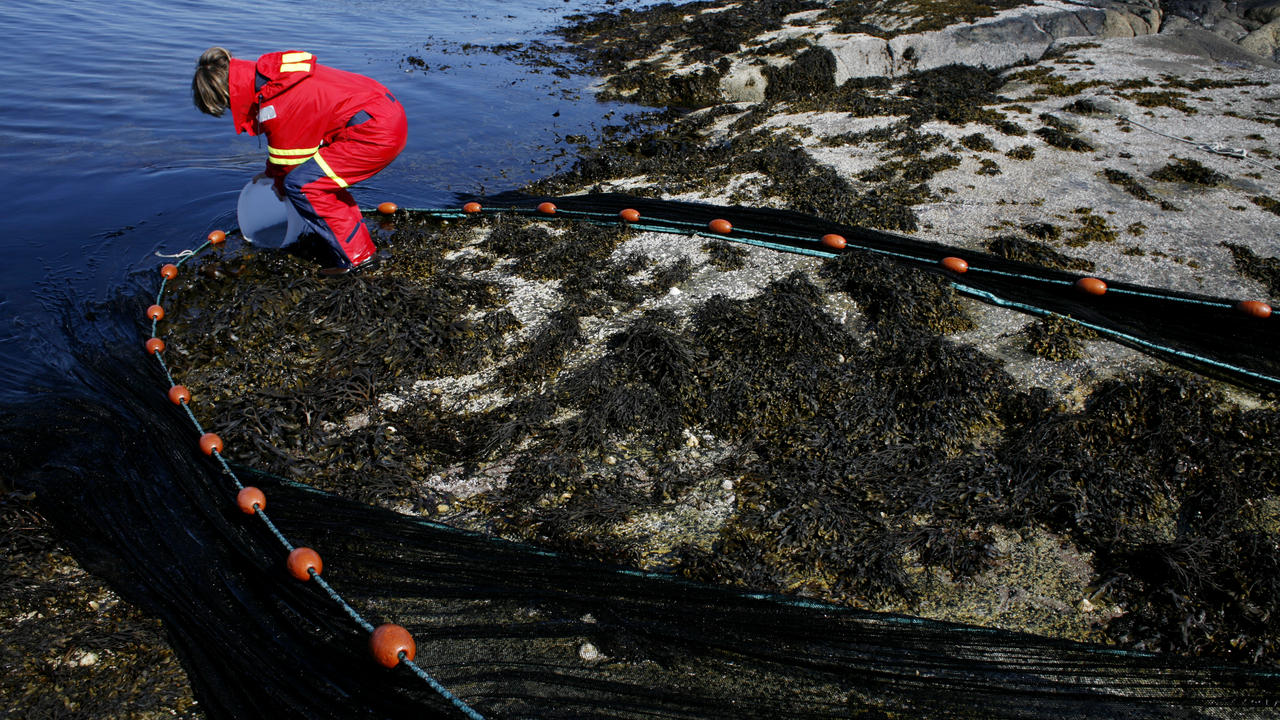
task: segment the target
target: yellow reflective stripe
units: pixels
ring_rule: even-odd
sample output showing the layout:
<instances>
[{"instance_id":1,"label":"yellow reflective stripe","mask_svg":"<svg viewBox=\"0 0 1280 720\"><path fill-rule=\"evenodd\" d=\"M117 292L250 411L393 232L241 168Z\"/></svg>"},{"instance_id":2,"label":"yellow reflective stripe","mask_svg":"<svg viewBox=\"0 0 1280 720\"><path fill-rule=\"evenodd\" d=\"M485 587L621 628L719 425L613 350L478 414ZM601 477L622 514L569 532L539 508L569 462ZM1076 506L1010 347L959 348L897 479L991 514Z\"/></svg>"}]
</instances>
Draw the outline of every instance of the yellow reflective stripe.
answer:
<instances>
[{"instance_id":1,"label":"yellow reflective stripe","mask_svg":"<svg viewBox=\"0 0 1280 720\"><path fill-rule=\"evenodd\" d=\"M305 163L310 159L309 157L293 158L288 159L273 157L269 157L268 161L273 164L282 165L297 165Z\"/></svg>"},{"instance_id":2,"label":"yellow reflective stripe","mask_svg":"<svg viewBox=\"0 0 1280 720\"><path fill-rule=\"evenodd\" d=\"M313 57L310 52L290 52L282 54L281 61L280 72L303 71L310 71Z\"/></svg>"},{"instance_id":3,"label":"yellow reflective stripe","mask_svg":"<svg viewBox=\"0 0 1280 720\"><path fill-rule=\"evenodd\" d=\"M273 155L290 156L309 156L314 154L319 148L319 146L309 148L291 149L280 149L268 146L268 152Z\"/></svg>"},{"instance_id":4,"label":"yellow reflective stripe","mask_svg":"<svg viewBox=\"0 0 1280 720\"><path fill-rule=\"evenodd\" d=\"M313 157L319 166L338 186L343 188L348 187L348 183L334 172L330 167L317 152Z\"/></svg>"}]
</instances>

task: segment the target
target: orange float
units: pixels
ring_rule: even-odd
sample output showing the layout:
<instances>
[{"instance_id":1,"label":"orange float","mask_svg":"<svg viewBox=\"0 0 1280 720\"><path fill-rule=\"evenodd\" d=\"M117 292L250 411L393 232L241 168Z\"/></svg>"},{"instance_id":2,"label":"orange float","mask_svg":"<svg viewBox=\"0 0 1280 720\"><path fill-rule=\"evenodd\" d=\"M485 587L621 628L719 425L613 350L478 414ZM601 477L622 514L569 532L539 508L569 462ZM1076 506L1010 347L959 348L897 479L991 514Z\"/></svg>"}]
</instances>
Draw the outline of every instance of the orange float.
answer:
<instances>
[{"instance_id":1,"label":"orange float","mask_svg":"<svg viewBox=\"0 0 1280 720\"><path fill-rule=\"evenodd\" d=\"M370 637L370 650L376 662L384 667L393 668L401 662L400 653L404 654L406 660L413 660L416 653L416 645L410 633L404 628L398 625L388 623L380 626L374 630Z\"/></svg>"},{"instance_id":2,"label":"orange float","mask_svg":"<svg viewBox=\"0 0 1280 720\"><path fill-rule=\"evenodd\" d=\"M1107 286L1105 282L1100 279L1091 277L1084 277L1076 281L1075 286L1085 293L1096 296L1101 296L1107 292Z\"/></svg>"},{"instance_id":3,"label":"orange float","mask_svg":"<svg viewBox=\"0 0 1280 720\"><path fill-rule=\"evenodd\" d=\"M265 494L259 489L252 486L246 486L240 490L237 496L237 504L240 510L245 513L250 515L254 514L259 510L265 508Z\"/></svg>"},{"instance_id":4,"label":"orange float","mask_svg":"<svg viewBox=\"0 0 1280 720\"><path fill-rule=\"evenodd\" d=\"M178 273L178 269L176 265L168 263L161 266L160 272L163 277L167 279L172 279L176 277Z\"/></svg>"},{"instance_id":5,"label":"orange float","mask_svg":"<svg viewBox=\"0 0 1280 720\"><path fill-rule=\"evenodd\" d=\"M537 210L541 213L549 215L555 214L557 210L556 205L550 202L544 202L537 205Z\"/></svg>"},{"instance_id":6,"label":"orange float","mask_svg":"<svg viewBox=\"0 0 1280 720\"><path fill-rule=\"evenodd\" d=\"M288 570L296 579L304 581L311 579L311 570L314 570L317 575L321 573L323 566L321 559L318 553L312 549L305 547L297 547L288 555L287 564Z\"/></svg>"},{"instance_id":7,"label":"orange float","mask_svg":"<svg viewBox=\"0 0 1280 720\"><path fill-rule=\"evenodd\" d=\"M147 317L154 320L159 320L163 318L165 313L163 307L157 304L153 304L147 308L146 313Z\"/></svg>"},{"instance_id":8,"label":"orange float","mask_svg":"<svg viewBox=\"0 0 1280 720\"><path fill-rule=\"evenodd\" d=\"M188 388L182 385L173 385L168 392L168 397L173 404L178 405L189 403L191 398Z\"/></svg>"},{"instance_id":9,"label":"orange float","mask_svg":"<svg viewBox=\"0 0 1280 720\"><path fill-rule=\"evenodd\" d=\"M730 222L724 219L713 219L707 226L714 232L721 234L729 234L732 230L732 226Z\"/></svg>"},{"instance_id":10,"label":"orange float","mask_svg":"<svg viewBox=\"0 0 1280 720\"><path fill-rule=\"evenodd\" d=\"M824 235L821 239L821 242L826 246L834 250L843 250L847 245L847 240L842 236L837 234L832 233Z\"/></svg>"},{"instance_id":11,"label":"orange float","mask_svg":"<svg viewBox=\"0 0 1280 720\"><path fill-rule=\"evenodd\" d=\"M213 230L208 236L208 241L213 244L216 245L223 243L226 238L226 233L221 230Z\"/></svg>"},{"instance_id":12,"label":"orange float","mask_svg":"<svg viewBox=\"0 0 1280 720\"><path fill-rule=\"evenodd\" d=\"M631 208L627 208L620 211L619 215L624 221L633 223L639 221L641 214L636 210Z\"/></svg>"},{"instance_id":13,"label":"orange float","mask_svg":"<svg viewBox=\"0 0 1280 720\"><path fill-rule=\"evenodd\" d=\"M1266 319L1271 315L1272 309L1270 305L1264 302L1253 300L1239 302L1236 306L1237 310L1247 315L1261 319Z\"/></svg>"},{"instance_id":14,"label":"orange float","mask_svg":"<svg viewBox=\"0 0 1280 720\"><path fill-rule=\"evenodd\" d=\"M968 262L961 258L952 256L942 258L940 262L943 267L950 271L957 273L965 273L968 269Z\"/></svg>"},{"instance_id":15,"label":"orange float","mask_svg":"<svg viewBox=\"0 0 1280 720\"><path fill-rule=\"evenodd\" d=\"M215 452L221 453L223 447L223 443L220 437L213 433L205 433L200 437L199 444L201 450L207 455L211 455Z\"/></svg>"},{"instance_id":16,"label":"orange float","mask_svg":"<svg viewBox=\"0 0 1280 720\"><path fill-rule=\"evenodd\" d=\"M396 204L390 201L381 203L377 207L377 211L384 215L390 215L395 213L398 208Z\"/></svg>"},{"instance_id":17,"label":"orange float","mask_svg":"<svg viewBox=\"0 0 1280 720\"><path fill-rule=\"evenodd\" d=\"M479 213L482 209L481 205L477 202L472 201L472 202L465 203L462 207L463 211L470 214Z\"/></svg>"},{"instance_id":18,"label":"orange float","mask_svg":"<svg viewBox=\"0 0 1280 720\"><path fill-rule=\"evenodd\" d=\"M154 355L165 350L165 342L161 338L153 337L147 340L145 345L146 349L149 353Z\"/></svg>"}]
</instances>

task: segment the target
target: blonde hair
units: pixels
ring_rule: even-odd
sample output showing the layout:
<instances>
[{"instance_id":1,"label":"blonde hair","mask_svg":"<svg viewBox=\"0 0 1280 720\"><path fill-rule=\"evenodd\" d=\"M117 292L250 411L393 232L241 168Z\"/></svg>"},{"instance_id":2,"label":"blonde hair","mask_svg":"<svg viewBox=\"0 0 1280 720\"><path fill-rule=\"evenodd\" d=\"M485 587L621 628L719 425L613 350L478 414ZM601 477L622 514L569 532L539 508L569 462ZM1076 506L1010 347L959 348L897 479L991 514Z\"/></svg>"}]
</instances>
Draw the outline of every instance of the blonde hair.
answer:
<instances>
[{"instance_id":1,"label":"blonde hair","mask_svg":"<svg viewBox=\"0 0 1280 720\"><path fill-rule=\"evenodd\" d=\"M231 53L223 47L214 46L205 51L199 59L192 83L192 94L194 105L202 112L216 117L221 116L229 106L230 100L228 77Z\"/></svg>"}]
</instances>

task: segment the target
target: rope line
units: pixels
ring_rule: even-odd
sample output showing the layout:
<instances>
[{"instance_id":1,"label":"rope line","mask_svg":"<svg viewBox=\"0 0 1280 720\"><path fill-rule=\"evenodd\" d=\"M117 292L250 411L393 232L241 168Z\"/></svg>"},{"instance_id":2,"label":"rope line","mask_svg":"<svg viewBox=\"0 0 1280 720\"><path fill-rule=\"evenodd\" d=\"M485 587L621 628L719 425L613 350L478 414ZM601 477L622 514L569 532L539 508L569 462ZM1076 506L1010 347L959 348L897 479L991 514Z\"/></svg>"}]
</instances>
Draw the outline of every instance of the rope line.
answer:
<instances>
[{"instance_id":1,"label":"rope line","mask_svg":"<svg viewBox=\"0 0 1280 720\"><path fill-rule=\"evenodd\" d=\"M409 669L443 699L447 701L471 720L485 720L483 716L451 692L425 670L416 664L401 650L398 654L398 662ZM371 635L377 629L342 597L340 593L313 567L308 567L307 574L358 626ZM255 502L252 506L253 515L260 519L265 526L289 554L298 549L271 520L261 505ZM245 486L218 447L212 447L206 452L216 460L231 479L237 490L244 490ZM210 240L197 248L172 255L156 254L161 257L179 259L175 265L180 265L215 243ZM203 437L207 434L185 398L177 402L182 408L198 434ZM177 384L169 365L164 360L164 348L152 352L172 388ZM169 277L162 277L156 297L156 304L161 305ZM162 318L152 316L151 321L151 338L158 338L158 325Z\"/></svg>"},{"instance_id":2,"label":"rope line","mask_svg":"<svg viewBox=\"0 0 1280 720\"><path fill-rule=\"evenodd\" d=\"M1072 321L1097 332L1108 334L1124 341L1163 352L1167 352L1189 359L1247 375L1266 382L1280 384L1280 378L1275 377L1219 361L1214 359L1161 345L1148 341L1136 336L1111 329L1086 321L1075 318L1068 318ZM1049 316L1058 314L1034 306L1005 299L987 291L955 283L951 283L957 290L994 304L1041 316Z\"/></svg>"},{"instance_id":3,"label":"rope line","mask_svg":"<svg viewBox=\"0 0 1280 720\"><path fill-rule=\"evenodd\" d=\"M629 227L644 231L663 232L691 232L695 235L763 247L784 252L827 258L839 257L837 253L801 246L793 246L747 237L753 235L814 245L820 243L817 238L759 231L747 228L734 228L731 235L707 232L704 224L683 220L646 218L644 223L628 223ZM1121 341L1133 343L1152 351L1165 353L1193 362L1197 362L1267 382L1280 384L1280 379L1206 356L1143 339L1118 330L1090 323L1090 329ZM1226 300L1190 297L1148 289L1108 287L1106 292L1220 309L1233 309L1235 304ZM463 215L510 213L525 216L553 217L532 208L508 206L482 209L476 212L459 212L453 209L415 208L405 210L434 216L451 218ZM1074 285L1072 280L1037 276L978 266L968 266L968 272L984 273L1038 283L1065 286ZM863 243L847 241L848 247L931 266L938 264L934 259L895 251ZM608 213L556 208L554 215L572 216L600 225L616 225L620 219ZM1055 314L1050 311L1027 305L992 299L993 304L1018 308L1035 315ZM970 296L980 299L997 298L992 293L974 290Z\"/></svg>"},{"instance_id":4,"label":"rope line","mask_svg":"<svg viewBox=\"0 0 1280 720\"><path fill-rule=\"evenodd\" d=\"M311 576L349 616L367 632L373 633L375 629L372 625L341 597L321 575L312 568L307 571ZM434 689L443 694L447 693L432 677L430 681Z\"/></svg>"},{"instance_id":5,"label":"rope line","mask_svg":"<svg viewBox=\"0 0 1280 720\"><path fill-rule=\"evenodd\" d=\"M1205 143L1175 136L1143 124L1127 116L1114 113L1114 117L1143 129L1151 133L1179 142L1189 145L1205 152L1238 159L1273 172L1280 173L1280 169L1248 157L1247 149L1230 147L1219 143Z\"/></svg>"}]
</instances>

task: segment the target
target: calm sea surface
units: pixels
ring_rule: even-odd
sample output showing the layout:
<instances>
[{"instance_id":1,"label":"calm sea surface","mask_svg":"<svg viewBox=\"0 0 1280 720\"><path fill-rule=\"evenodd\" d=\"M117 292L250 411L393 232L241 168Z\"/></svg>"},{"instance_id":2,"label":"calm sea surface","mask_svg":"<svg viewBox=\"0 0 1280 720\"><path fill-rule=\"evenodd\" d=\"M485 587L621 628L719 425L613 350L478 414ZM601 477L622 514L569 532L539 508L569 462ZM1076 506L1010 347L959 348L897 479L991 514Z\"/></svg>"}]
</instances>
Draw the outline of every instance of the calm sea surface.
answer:
<instances>
[{"instance_id":1,"label":"calm sea surface","mask_svg":"<svg viewBox=\"0 0 1280 720\"><path fill-rule=\"evenodd\" d=\"M65 335L128 338L134 329L101 325L121 322L93 311L93 305L129 289L154 291L159 252L172 253L198 245L211 229L233 227L238 189L265 164L265 146L256 138L235 135L229 119L203 116L191 105L189 85L197 56L210 45L223 45L243 59L278 49L306 49L324 63L373 76L388 86L408 108L411 132L406 150L390 168L355 190L364 206L387 200L409 207L453 206L457 194L510 190L564 162L565 134L591 134L634 108L595 102L586 88L591 77L557 77L547 68L524 67L482 48L498 44L554 40L545 34L568 14L650 3L567 0L470 0L464 4L422 0L225 0L214 2L171 0L10 0L0 5L0 286L0 400L29 398L34 378L75 375Z\"/></svg>"}]
</instances>

